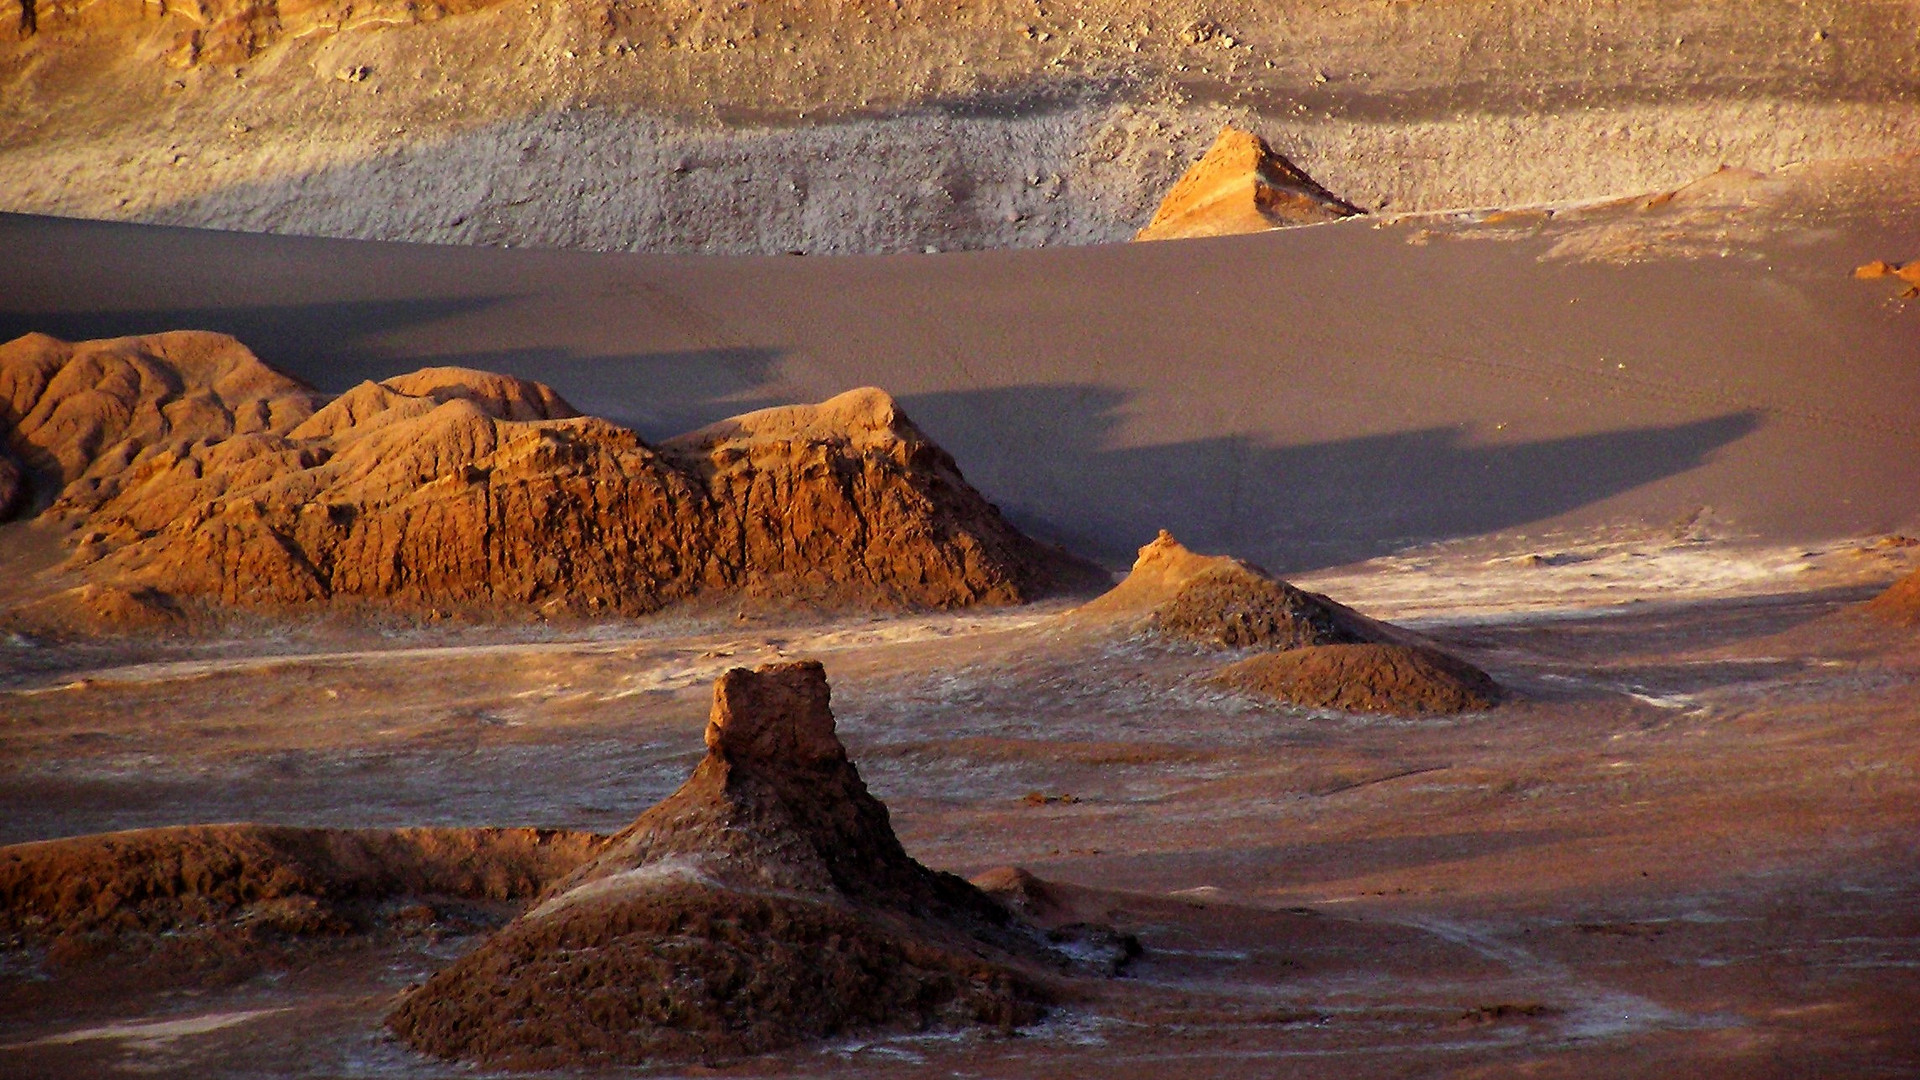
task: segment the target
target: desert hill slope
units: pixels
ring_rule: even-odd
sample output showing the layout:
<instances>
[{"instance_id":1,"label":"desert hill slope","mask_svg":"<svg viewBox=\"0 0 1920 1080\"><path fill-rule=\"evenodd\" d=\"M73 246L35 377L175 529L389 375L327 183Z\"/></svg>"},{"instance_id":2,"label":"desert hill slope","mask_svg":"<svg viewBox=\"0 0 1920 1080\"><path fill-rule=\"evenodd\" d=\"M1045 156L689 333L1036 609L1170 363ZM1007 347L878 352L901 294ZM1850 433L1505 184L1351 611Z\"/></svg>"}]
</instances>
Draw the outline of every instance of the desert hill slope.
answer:
<instances>
[{"instance_id":1,"label":"desert hill slope","mask_svg":"<svg viewBox=\"0 0 1920 1080\"><path fill-rule=\"evenodd\" d=\"M523 1069L720 1058L759 1053L801 1040L876 1029L982 1023L1006 1027L1038 1018L1045 995L1015 961L1045 958L1039 937L963 878L928 870L906 854L836 735L824 671L816 662L731 670L716 683L705 756L685 784L611 840L606 849L547 890L535 908L405 998L388 1022L404 1040L435 1055Z\"/></svg>"},{"instance_id":2,"label":"desert hill slope","mask_svg":"<svg viewBox=\"0 0 1920 1080\"><path fill-rule=\"evenodd\" d=\"M0 14L0 210L318 235L496 245L700 252L865 252L1121 241L1145 224L1167 189L1228 122L1255 131L1343 199L1392 212L1595 198L1671 186L1722 164L1765 170L1804 160L1882 156L1914 145L1920 122L1913 95L1920 14L1898 0L1809 5L1786 0L1619 0L1577 5L1520 2L1416 4L1103 0L714 5L683 0L513 4L214 0L163 4L6 0Z\"/></svg>"},{"instance_id":3,"label":"desert hill slope","mask_svg":"<svg viewBox=\"0 0 1920 1080\"><path fill-rule=\"evenodd\" d=\"M0 346L0 387L8 387L8 447L55 495L44 516L81 527L69 565L92 585L44 601L49 616L74 605L110 619L122 607L154 618L187 597L235 607L280 608L359 598L410 610L643 613L702 594L746 594L781 601L936 606L1018 602L1072 578L1073 562L1026 539L965 483L955 464L876 389L849 391L822 404L754 412L651 447L626 428L578 413L545 385L459 368L434 368L355 387L330 401L261 363L230 337L181 333L76 345L34 335Z\"/></svg>"},{"instance_id":4,"label":"desert hill slope","mask_svg":"<svg viewBox=\"0 0 1920 1080\"><path fill-rule=\"evenodd\" d=\"M1903 626L1920 625L1920 573L1914 573L1902 578L1886 590L1873 598L1867 605L1867 610L1882 619Z\"/></svg>"}]
</instances>

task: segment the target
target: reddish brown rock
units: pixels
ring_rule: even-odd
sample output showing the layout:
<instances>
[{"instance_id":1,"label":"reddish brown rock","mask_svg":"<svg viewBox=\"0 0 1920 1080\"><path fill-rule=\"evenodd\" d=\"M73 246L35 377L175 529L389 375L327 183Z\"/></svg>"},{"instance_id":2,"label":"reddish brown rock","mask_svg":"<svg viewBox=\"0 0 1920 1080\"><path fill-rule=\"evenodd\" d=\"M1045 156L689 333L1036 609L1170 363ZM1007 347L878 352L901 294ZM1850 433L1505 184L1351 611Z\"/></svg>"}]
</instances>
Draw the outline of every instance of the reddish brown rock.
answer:
<instances>
[{"instance_id":1,"label":"reddish brown rock","mask_svg":"<svg viewBox=\"0 0 1920 1080\"><path fill-rule=\"evenodd\" d=\"M0 939L18 937L44 944L102 935L113 938L232 928L261 914L300 910L326 913L309 928L338 928L365 914L365 905L405 896L502 900L527 899L595 853L606 838L589 833L487 828L330 829L256 825L203 825L137 830L0 847Z\"/></svg>"},{"instance_id":2,"label":"reddish brown rock","mask_svg":"<svg viewBox=\"0 0 1920 1080\"><path fill-rule=\"evenodd\" d=\"M64 520L80 520L156 470L195 453L195 448L241 436L284 435L313 413L325 397L260 362L241 344L226 335L184 331L73 344L36 333L0 345L0 428L6 452L30 473L43 479L55 500L49 514Z\"/></svg>"},{"instance_id":3,"label":"reddish brown rock","mask_svg":"<svg viewBox=\"0 0 1920 1080\"><path fill-rule=\"evenodd\" d=\"M13 411L15 452L63 486L48 516L82 523L70 565L93 583L259 609L362 600L411 611L641 613L700 596L745 594L768 602L929 607L1017 603L1085 578L1090 569L1023 536L965 482L956 465L877 390L855 390L822 404L754 412L650 448L631 431L576 412L546 386L494 374L442 367L356 387L330 402L265 367L229 337L181 334L72 346L42 337L19 339L0 352L0 392Z\"/></svg>"},{"instance_id":4,"label":"reddish brown rock","mask_svg":"<svg viewBox=\"0 0 1920 1080\"><path fill-rule=\"evenodd\" d=\"M1857 279L1870 280L1893 278L1904 286L1898 294L1901 299L1912 299L1920 296L1920 261L1909 261L1905 263L1893 263L1882 260L1874 260L1856 268L1852 275Z\"/></svg>"},{"instance_id":5,"label":"reddish brown rock","mask_svg":"<svg viewBox=\"0 0 1920 1080\"><path fill-rule=\"evenodd\" d=\"M1048 959L1035 934L967 881L926 869L906 854L834 733L825 674L817 662L732 670L717 683L706 755L684 785L614 838L603 852L548 890L535 908L405 998L388 1021L403 1040L432 1055L510 1068L564 1068L741 1056L805 1040L869 1030L983 1023L1005 1027L1037 1019L1045 995L1022 962Z\"/></svg>"},{"instance_id":6,"label":"reddish brown rock","mask_svg":"<svg viewBox=\"0 0 1920 1080\"><path fill-rule=\"evenodd\" d=\"M1255 656L1222 669L1215 678L1224 685L1293 705L1346 711L1410 716L1443 715L1488 708L1500 701L1500 687L1483 671L1443 652L1425 646L1367 643L1316 645Z\"/></svg>"},{"instance_id":7,"label":"reddish brown rock","mask_svg":"<svg viewBox=\"0 0 1920 1080\"><path fill-rule=\"evenodd\" d=\"M1284 157L1274 152L1258 135L1227 126L1207 153L1187 171L1164 198L1150 222L1135 235L1135 241L1146 241L1231 235L1329 221L1363 212L1333 195Z\"/></svg>"}]
</instances>

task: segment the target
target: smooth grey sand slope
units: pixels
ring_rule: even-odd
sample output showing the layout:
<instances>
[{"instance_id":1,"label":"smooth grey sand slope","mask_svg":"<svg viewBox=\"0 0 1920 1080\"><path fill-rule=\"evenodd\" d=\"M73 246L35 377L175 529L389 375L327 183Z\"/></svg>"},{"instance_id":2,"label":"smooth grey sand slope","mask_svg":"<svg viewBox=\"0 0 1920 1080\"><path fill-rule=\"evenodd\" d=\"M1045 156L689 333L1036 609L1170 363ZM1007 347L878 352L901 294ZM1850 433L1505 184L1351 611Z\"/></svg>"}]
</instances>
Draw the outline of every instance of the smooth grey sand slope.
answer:
<instances>
[{"instance_id":1,"label":"smooth grey sand slope","mask_svg":"<svg viewBox=\"0 0 1920 1080\"><path fill-rule=\"evenodd\" d=\"M1920 211L1890 210L1801 222L1726 256L1619 264L1542 260L1546 239L1417 241L1421 223L1351 222L1242 238L1082 249L844 258L654 256L377 244L0 216L0 337L38 330L74 339L187 327L234 332L270 362L331 391L429 364L467 364L549 382L583 410L614 417L657 439L757 405L818 399L859 384L884 386L957 458L970 479L1030 531L1118 564L1163 525L1197 548L1235 553L1285 573L1345 563L1422 542L1490 534L1696 522L1720 535L1808 541L1920 525L1920 309L1848 274L1867 259L1920 256L1886 246L1920 234Z\"/></svg>"}]
</instances>

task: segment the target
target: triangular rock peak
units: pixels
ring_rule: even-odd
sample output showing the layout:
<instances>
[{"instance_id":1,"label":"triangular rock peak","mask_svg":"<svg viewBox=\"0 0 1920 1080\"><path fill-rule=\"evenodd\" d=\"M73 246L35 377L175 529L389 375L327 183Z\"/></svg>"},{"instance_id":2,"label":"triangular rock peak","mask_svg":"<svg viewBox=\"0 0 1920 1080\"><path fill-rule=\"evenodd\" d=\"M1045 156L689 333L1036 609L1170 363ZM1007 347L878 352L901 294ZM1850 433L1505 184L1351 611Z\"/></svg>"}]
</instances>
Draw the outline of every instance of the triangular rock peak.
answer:
<instances>
[{"instance_id":1,"label":"triangular rock peak","mask_svg":"<svg viewBox=\"0 0 1920 1080\"><path fill-rule=\"evenodd\" d=\"M1192 552L1163 529L1155 540L1142 548L1128 577L1109 592L1077 610L1084 617L1142 620L1156 634L1223 648L1293 648L1302 646L1403 640L1406 635L1318 594L1307 592L1271 576L1260 567L1229 556L1205 556Z\"/></svg>"},{"instance_id":2,"label":"triangular rock peak","mask_svg":"<svg viewBox=\"0 0 1920 1080\"><path fill-rule=\"evenodd\" d=\"M1329 192L1291 162L1271 149L1259 135L1227 126L1207 153L1187 171L1164 198L1150 222L1133 239L1144 241L1231 235L1330 221L1363 212Z\"/></svg>"},{"instance_id":3,"label":"triangular rock peak","mask_svg":"<svg viewBox=\"0 0 1920 1080\"><path fill-rule=\"evenodd\" d=\"M433 1055L513 1068L546 1068L733 1057L854 1031L984 1023L1004 1027L1037 1020L1046 995L1028 961L1049 962L1039 935L978 889L955 875L930 871L907 855L836 735L825 673L817 662L731 670L718 681L706 737L708 752L685 784L613 839L601 854L549 889L532 910L406 997L388 1022L410 1044Z\"/></svg>"}]
</instances>

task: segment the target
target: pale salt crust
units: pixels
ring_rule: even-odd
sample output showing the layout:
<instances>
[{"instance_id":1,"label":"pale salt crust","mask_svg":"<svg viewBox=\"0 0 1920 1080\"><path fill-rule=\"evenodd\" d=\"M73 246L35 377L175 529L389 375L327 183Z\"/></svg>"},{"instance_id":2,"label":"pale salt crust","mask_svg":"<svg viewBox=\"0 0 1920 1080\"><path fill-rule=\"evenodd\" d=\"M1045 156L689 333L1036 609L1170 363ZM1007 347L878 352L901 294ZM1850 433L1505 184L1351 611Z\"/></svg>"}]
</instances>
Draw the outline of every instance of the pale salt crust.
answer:
<instances>
[{"instance_id":1,"label":"pale salt crust","mask_svg":"<svg viewBox=\"0 0 1920 1080\"><path fill-rule=\"evenodd\" d=\"M222 1012L170 1020L132 1021L74 1030L44 1037L9 1049L26 1046L65 1045L98 1040L121 1040L148 1044L163 1043L180 1037L205 1034L291 1010L284 1008Z\"/></svg>"},{"instance_id":2,"label":"pale salt crust","mask_svg":"<svg viewBox=\"0 0 1920 1080\"><path fill-rule=\"evenodd\" d=\"M1414 626L1502 620L1516 616L1539 617L1587 615L1649 603L1683 603L1789 594L1824 587L1886 583L1911 561L1897 554L1875 556L1869 538L1813 546L1763 546L1711 541L1648 541L1529 546L1502 553L1419 552L1379 558L1355 566L1293 578L1295 584L1328 595L1371 616Z\"/></svg>"}]
</instances>

